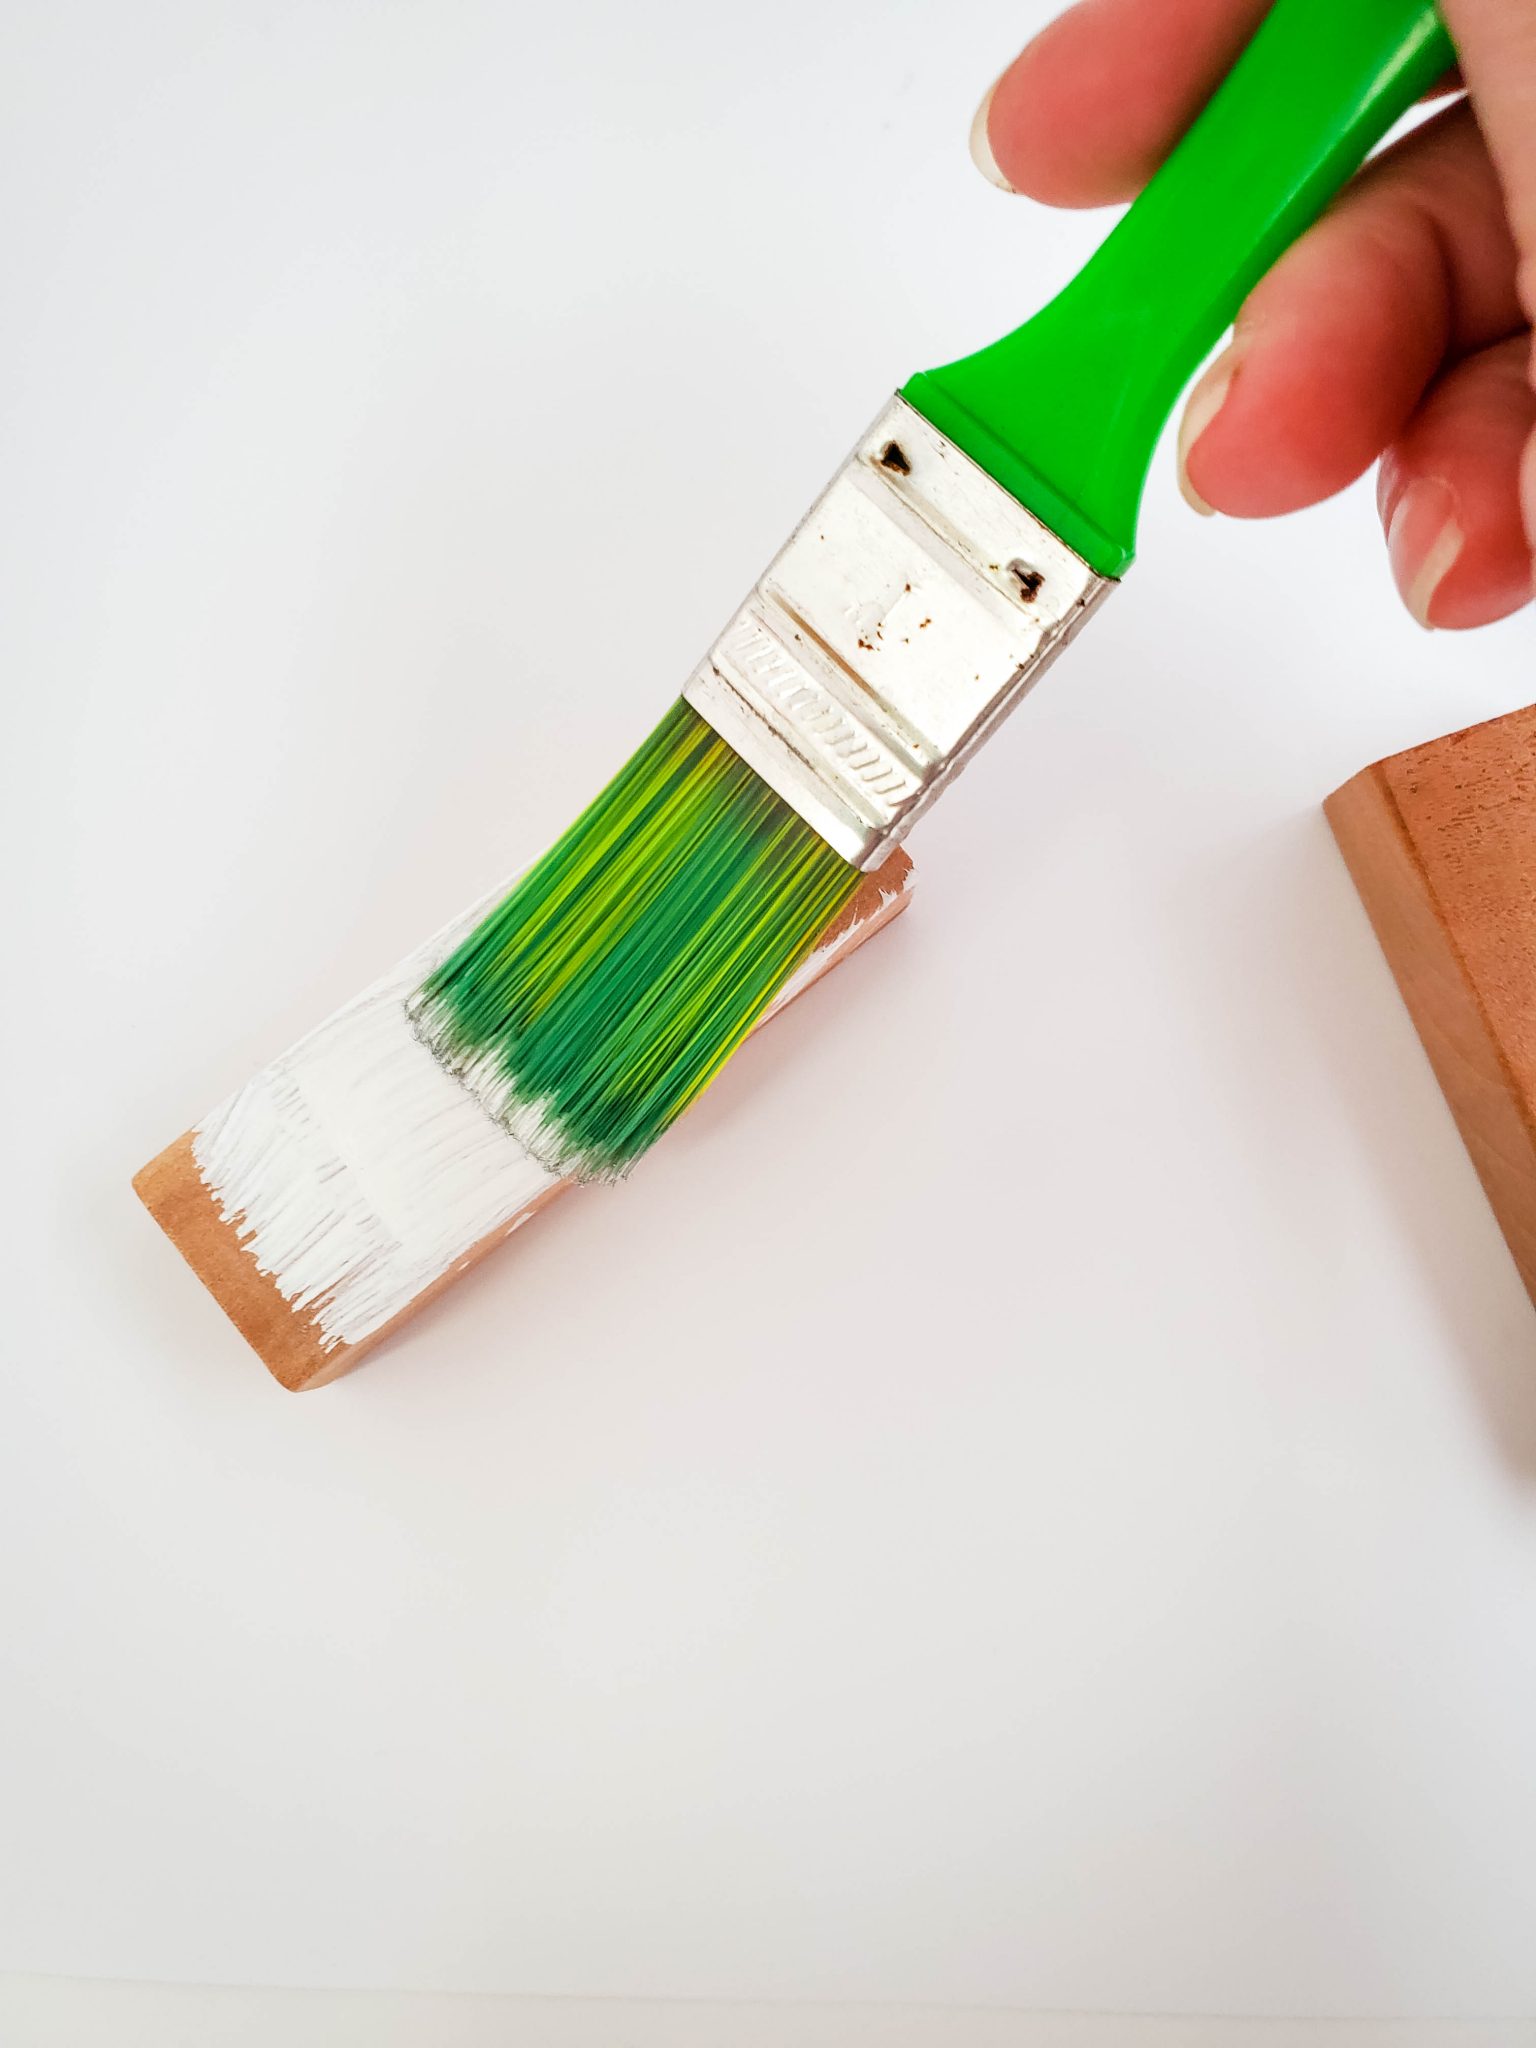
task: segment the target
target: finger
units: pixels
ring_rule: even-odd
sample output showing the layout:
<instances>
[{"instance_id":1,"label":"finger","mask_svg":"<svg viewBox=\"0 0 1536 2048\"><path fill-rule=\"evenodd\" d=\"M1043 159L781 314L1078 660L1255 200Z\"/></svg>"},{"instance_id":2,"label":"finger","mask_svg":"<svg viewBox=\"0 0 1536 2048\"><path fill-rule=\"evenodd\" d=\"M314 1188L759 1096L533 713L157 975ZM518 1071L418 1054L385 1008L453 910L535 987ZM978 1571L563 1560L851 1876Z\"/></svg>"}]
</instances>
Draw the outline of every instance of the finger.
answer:
<instances>
[{"instance_id":1,"label":"finger","mask_svg":"<svg viewBox=\"0 0 1536 2048\"><path fill-rule=\"evenodd\" d=\"M1515 256L1497 180L1467 107L1464 102L1430 120L1374 162L1254 290L1239 316L1230 348L1205 374L1189 401L1180 437L1181 480L1199 507L1251 518L1291 511L1332 494L1363 472L1406 423L1444 361L1503 339L1525 325L1515 287Z\"/></svg>"},{"instance_id":2,"label":"finger","mask_svg":"<svg viewBox=\"0 0 1536 2048\"><path fill-rule=\"evenodd\" d=\"M1270 0L1094 0L1081 0L1042 31L999 78L979 110L972 133L973 155L992 181L1059 206L1092 206L1123 200L1135 193L1200 109L1249 38Z\"/></svg>"},{"instance_id":3,"label":"finger","mask_svg":"<svg viewBox=\"0 0 1536 2048\"><path fill-rule=\"evenodd\" d=\"M1445 14L1460 55L1462 71L1474 96L1481 125L1503 188L1520 260L1519 270L1526 316L1536 323L1536 7L1504 0L1445 0Z\"/></svg>"},{"instance_id":4,"label":"finger","mask_svg":"<svg viewBox=\"0 0 1536 2048\"><path fill-rule=\"evenodd\" d=\"M1425 626L1464 628L1482 625L1520 609L1536 592L1530 537L1521 518L1521 468L1536 458L1536 397L1528 380L1530 337L1520 337L1464 359L1436 383L1382 462L1378 498L1393 574L1409 611Z\"/></svg>"}]
</instances>

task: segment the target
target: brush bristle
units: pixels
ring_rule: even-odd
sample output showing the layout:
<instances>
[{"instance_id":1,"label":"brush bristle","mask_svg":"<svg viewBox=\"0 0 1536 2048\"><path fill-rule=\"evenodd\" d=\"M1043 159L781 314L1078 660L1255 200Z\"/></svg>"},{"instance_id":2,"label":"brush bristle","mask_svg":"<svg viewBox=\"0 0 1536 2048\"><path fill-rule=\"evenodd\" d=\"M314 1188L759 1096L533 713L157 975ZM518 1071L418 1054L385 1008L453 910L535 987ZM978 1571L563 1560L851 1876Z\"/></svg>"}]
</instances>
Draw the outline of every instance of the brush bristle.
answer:
<instances>
[{"instance_id":1,"label":"brush bristle","mask_svg":"<svg viewBox=\"0 0 1536 2048\"><path fill-rule=\"evenodd\" d=\"M417 1034L504 1126L555 1171L583 1179L618 1178L704 1089L858 886L860 877L751 770L685 702L678 702L594 803L428 980L409 1004Z\"/></svg>"}]
</instances>

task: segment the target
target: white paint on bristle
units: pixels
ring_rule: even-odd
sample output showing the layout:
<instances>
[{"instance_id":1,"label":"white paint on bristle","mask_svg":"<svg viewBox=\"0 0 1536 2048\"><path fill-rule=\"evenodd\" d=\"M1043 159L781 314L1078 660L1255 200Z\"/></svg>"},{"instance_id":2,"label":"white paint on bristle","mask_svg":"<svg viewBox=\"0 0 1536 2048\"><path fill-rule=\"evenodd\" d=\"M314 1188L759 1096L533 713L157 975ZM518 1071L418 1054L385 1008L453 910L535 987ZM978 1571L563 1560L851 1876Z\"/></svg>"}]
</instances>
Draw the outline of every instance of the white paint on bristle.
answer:
<instances>
[{"instance_id":1,"label":"white paint on bristle","mask_svg":"<svg viewBox=\"0 0 1536 2048\"><path fill-rule=\"evenodd\" d=\"M555 1177L577 1180L619 1179L623 1174L607 1175L586 1169L582 1149L571 1144L558 1120L550 1114L547 1098L529 1098L506 1072L499 1050L474 1050L463 1054L453 1051L454 1009L442 997L417 991L407 1006L407 1017L420 1043L442 1070L477 1103L482 1112Z\"/></svg>"},{"instance_id":2,"label":"white paint on bristle","mask_svg":"<svg viewBox=\"0 0 1536 2048\"><path fill-rule=\"evenodd\" d=\"M196 1127L193 1156L221 1214L292 1307L312 1317L326 1350L374 1335L491 1233L505 1227L558 1180L490 1117L419 1042L406 1015L405 1000L504 894L505 888L467 912L240 1088Z\"/></svg>"}]
</instances>

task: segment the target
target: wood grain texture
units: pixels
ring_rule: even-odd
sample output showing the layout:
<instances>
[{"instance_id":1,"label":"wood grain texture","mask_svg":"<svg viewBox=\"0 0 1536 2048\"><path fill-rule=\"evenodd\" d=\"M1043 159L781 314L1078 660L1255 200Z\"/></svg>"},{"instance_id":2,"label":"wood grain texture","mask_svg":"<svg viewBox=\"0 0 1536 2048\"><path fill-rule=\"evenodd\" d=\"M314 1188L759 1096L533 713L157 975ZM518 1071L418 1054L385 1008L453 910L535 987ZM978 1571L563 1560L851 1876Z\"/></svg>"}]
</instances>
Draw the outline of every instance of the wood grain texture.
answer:
<instances>
[{"instance_id":1,"label":"wood grain texture","mask_svg":"<svg viewBox=\"0 0 1536 2048\"><path fill-rule=\"evenodd\" d=\"M1536 705L1379 761L1336 791L1324 808L1533 1302L1536 1298Z\"/></svg>"},{"instance_id":2,"label":"wood grain texture","mask_svg":"<svg viewBox=\"0 0 1536 2048\"><path fill-rule=\"evenodd\" d=\"M286 1301L273 1279L260 1269L233 1224L225 1219L198 1170L190 1131L177 1138L133 1178L134 1190L161 1228L275 1378L288 1391L313 1390L350 1372L380 1343L552 1201L576 1185L570 1181L555 1182L423 1289L399 1315L361 1342L327 1345L313 1318ZM796 998L896 917L910 901L911 861L899 850L873 874L820 938L810 967L794 990Z\"/></svg>"}]
</instances>

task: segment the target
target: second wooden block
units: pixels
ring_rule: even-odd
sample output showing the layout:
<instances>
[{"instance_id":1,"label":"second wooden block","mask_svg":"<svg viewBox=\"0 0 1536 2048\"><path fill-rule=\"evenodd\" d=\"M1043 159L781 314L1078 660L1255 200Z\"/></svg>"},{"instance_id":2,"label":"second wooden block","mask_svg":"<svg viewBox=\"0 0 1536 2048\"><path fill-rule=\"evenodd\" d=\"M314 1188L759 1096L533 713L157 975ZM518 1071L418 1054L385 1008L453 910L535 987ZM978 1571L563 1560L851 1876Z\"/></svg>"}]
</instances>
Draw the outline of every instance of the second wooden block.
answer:
<instances>
[{"instance_id":1,"label":"second wooden block","mask_svg":"<svg viewBox=\"0 0 1536 2048\"><path fill-rule=\"evenodd\" d=\"M1325 805L1327 815L1525 1283L1536 1302L1536 705L1378 761L1335 792Z\"/></svg>"}]
</instances>

